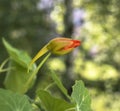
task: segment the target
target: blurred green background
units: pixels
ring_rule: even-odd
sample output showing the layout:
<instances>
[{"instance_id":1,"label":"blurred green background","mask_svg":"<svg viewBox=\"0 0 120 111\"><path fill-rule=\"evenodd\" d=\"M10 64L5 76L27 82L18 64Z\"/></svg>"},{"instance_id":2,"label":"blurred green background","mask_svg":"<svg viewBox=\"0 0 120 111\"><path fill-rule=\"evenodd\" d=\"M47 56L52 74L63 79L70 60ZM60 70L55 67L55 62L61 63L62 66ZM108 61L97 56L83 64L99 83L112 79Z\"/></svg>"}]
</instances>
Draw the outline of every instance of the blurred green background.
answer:
<instances>
[{"instance_id":1,"label":"blurred green background","mask_svg":"<svg viewBox=\"0 0 120 111\"><path fill-rule=\"evenodd\" d=\"M81 46L69 54L60 57L53 55L46 63L39 72L37 80L35 87L43 87L49 81L50 81L48 76L42 76L49 73L48 68L49 67L56 72L62 78L63 83L71 94L71 87L76 79L82 79L89 90L92 98L92 107L93 111L120 111L120 19L120 0L0 0L0 65L8 56L7 52L5 49L2 42L2 37L3 37L16 48L24 50L32 57L50 40L53 38L62 36L71 38L81 40L82 42ZM3 87L4 74L0 74L0 87Z\"/></svg>"}]
</instances>

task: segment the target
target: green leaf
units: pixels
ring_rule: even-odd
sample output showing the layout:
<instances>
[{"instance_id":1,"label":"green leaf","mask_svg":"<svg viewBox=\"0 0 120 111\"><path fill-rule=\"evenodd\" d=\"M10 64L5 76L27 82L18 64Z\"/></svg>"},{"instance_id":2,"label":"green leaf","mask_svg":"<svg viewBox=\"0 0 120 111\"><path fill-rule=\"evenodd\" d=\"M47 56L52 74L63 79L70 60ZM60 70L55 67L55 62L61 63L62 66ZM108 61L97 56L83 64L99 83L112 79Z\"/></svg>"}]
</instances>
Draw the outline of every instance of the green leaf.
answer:
<instances>
[{"instance_id":1,"label":"green leaf","mask_svg":"<svg viewBox=\"0 0 120 111\"><path fill-rule=\"evenodd\" d=\"M56 98L50 95L47 91L41 90L39 90L38 93L38 95L43 105L44 106L46 111L67 111L67 109L71 109L72 110L68 110L71 111L75 111L73 110L72 109L74 109L74 105L65 101L66 100Z\"/></svg>"},{"instance_id":2,"label":"green leaf","mask_svg":"<svg viewBox=\"0 0 120 111\"><path fill-rule=\"evenodd\" d=\"M83 82L81 81L76 81L75 85L73 87L73 91L71 96L74 101L76 104L76 111L91 111L91 99L88 91L85 87Z\"/></svg>"},{"instance_id":3,"label":"green leaf","mask_svg":"<svg viewBox=\"0 0 120 111\"><path fill-rule=\"evenodd\" d=\"M17 94L7 90L0 89L0 110L3 111L33 111L32 108L32 107L28 100L28 97L24 95Z\"/></svg>"},{"instance_id":4,"label":"green leaf","mask_svg":"<svg viewBox=\"0 0 120 111\"><path fill-rule=\"evenodd\" d=\"M35 75L33 79L32 77L32 80L30 84L26 86L27 85L25 85L27 81L30 77L32 73L33 72L28 73L25 71L28 71L24 68L20 66L20 65L13 61L10 61L9 63L9 67L11 67L11 70L8 71L4 81L4 84L6 88L11 90L15 92L22 93L22 94L28 91L29 88L31 88L35 81L36 77Z\"/></svg>"},{"instance_id":5,"label":"green leaf","mask_svg":"<svg viewBox=\"0 0 120 111\"><path fill-rule=\"evenodd\" d=\"M15 92L23 93L27 92L29 88L31 88L34 83L36 76L36 74L32 79L32 80L29 85L25 86L26 81L29 79L32 73L36 69L36 65L34 64L32 67L30 72L28 74L27 72L28 66L31 60L31 59L27 54L26 52L22 51L19 50L13 47L6 41L5 40L4 38L3 41L3 42L7 51L8 52L11 59L10 59L8 68L12 70L8 70L7 73L6 78L5 76L4 84L6 88L11 90Z\"/></svg>"},{"instance_id":6,"label":"green leaf","mask_svg":"<svg viewBox=\"0 0 120 111\"><path fill-rule=\"evenodd\" d=\"M61 81L56 74L52 71L51 70L51 74L50 72L52 78L56 84L60 89L63 93L64 95L70 99L70 96L68 94L66 89L63 85Z\"/></svg>"},{"instance_id":7,"label":"green leaf","mask_svg":"<svg viewBox=\"0 0 120 111\"><path fill-rule=\"evenodd\" d=\"M30 64L31 59L25 51L22 51L17 49L13 47L4 39L3 38L3 42L6 49L12 59L13 60L21 66L25 68L28 68L29 62ZM33 66L34 69L35 65L35 63Z\"/></svg>"}]
</instances>

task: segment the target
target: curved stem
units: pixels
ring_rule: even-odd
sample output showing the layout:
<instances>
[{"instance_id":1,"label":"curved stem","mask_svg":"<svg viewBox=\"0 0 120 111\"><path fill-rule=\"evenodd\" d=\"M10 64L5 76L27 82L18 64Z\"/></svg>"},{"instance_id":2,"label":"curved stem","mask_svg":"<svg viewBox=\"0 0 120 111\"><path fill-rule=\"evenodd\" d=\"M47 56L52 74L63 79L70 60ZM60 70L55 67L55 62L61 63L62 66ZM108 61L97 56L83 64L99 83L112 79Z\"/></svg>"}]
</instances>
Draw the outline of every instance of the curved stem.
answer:
<instances>
[{"instance_id":1,"label":"curved stem","mask_svg":"<svg viewBox=\"0 0 120 111\"><path fill-rule=\"evenodd\" d=\"M41 67L49 57L50 57L51 53L47 53L49 54L41 61L43 62L40 62L40 63L33 73L31 75L25 85L25 88L27 88L27 87L31 82L35 76L35 74L36 76L38 72Z\"/></svg>"},{"instance_id":2,"label":"curved stem","mask_svg":"<svg viewBox=\"0 0 120 111\"><path fill-rule=\"evenodd\" d=\"M28 73L29 71L29 70L32 64L39 58L43 55L48 52L48 49L46 44L35 56L30 63L28 67Z\"/></svg>"},{"instance_id":3,"label":"curved stem","mask_svg":"<svg viewBox=\"0 0 120 111\"><path fill-rule=\"evenodd\" d=\"M50 88L54 85L55 85L55 82L54 82L50 84L43 90L48 90Z\"/></svg>"}]
</instances>

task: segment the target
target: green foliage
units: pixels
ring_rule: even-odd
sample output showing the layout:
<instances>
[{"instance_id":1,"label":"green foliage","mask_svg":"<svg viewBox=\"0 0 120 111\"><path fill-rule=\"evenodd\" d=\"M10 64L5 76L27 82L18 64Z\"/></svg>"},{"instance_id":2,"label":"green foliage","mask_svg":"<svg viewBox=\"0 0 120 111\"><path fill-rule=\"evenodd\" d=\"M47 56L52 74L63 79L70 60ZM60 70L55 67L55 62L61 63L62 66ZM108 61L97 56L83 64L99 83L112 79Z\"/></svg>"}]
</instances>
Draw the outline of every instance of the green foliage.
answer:
<instances>
[{"instance_id":1,"label":"green foliage","mask_svg":"<svg viewBox=\"0 0 120 111\"><path fill-rule=\"evenodd\" d=\"M46 89L41 89L37 91L36 97L39 98L40 101L36 104L36 99L34 99L32 103L29 102L30 98L28 99L27 95L22 94L25 93L29 90L28 89L32 87L32 85L35 81L36 73L37 75L38 71L50 55L50 53L41 61L37 68L35 64L31 67L29 72L27 72L28 68L28 65L31 59L24 51L20 51L17 49L11 46L8 42L3 39L3 42L7 51L9 54L10 58L8 68L6 77L4 82L5 88L11 90L11 91L6 90L4 89L0 89L0 109L3 111L14 111L12 110L21 111L36 111L36 110L35 106L39 106L36 108L41 111L41 108L45 110L43 111L90 111L90 98L87 90L84 86L83 82L81 81L77 81L75 85L73 87L73 91L71 96L70 97L67 93L67 90L63 85L61 81L57 75L52 71L50 71L51 76L54 82L65 96L68 97L69 101L69 102L65 100L65 99L61 97L58 98L51 94L49 89L45 90ZM5 60L2 64L0 68L1 68L1 72L3 71L3 67L6 63L9 60ZM76 106L77 108L74 107Z\"/></svg>"},{"instance_id":2,"label":"green foliage","mask_svg":"<svg viewBox=\"0 0 120 111\"><path fill-rule=\"evenodd\" d=\"M9 54L11 59L13 60L22 67L27 69L29 64L31 60L31 59L26 52L19 50L18 50L10 45L4 38L3 41L3 42L6 49ZM34 63L33 68L35 68L36 67Z\"/></svg>"},{"instance_id":3,"label":"green foliage","mask_svg":"<svg viewBox=\"0 0 120 111\"><path fill-rule=\"evenodd\" d=\"M55 110L60 111L92 111L91 108L91 99L87 89L85 87L83 82L81 81L76 81L76 83L73 87L73 91L71 97L71 103L66 102L65 100L56 98L49 94L47 91L43 90L39 90L38 93L37 93L40 99L40 100L47 111L57 111ZM54 79L55 81L59 81L59 78L56 79L58 80ZM64 87L59 88L61 89ZM59 85L58 87L60 87Z\"/></svg>"},{"instance_id":4,"label":"green foliage","mask_svg":"<svg viewBox=\"0 0 120 111\"><path fill-rule=\"evenodd\" d=\"M90 90L98 90L97 98L93 92L94 98L93 109L96 111L119 111L120 108L118 107L120 102L118 100L120 97L120 87L119 89L120 79L119 75L120 69L120 19L119 21L120 15L120 0L69 0L71 1L64 0L60 0L54 1L53 6L49 11L49 8L42 10L38 8L39 2L45 0L0 0L0 33L1 37L3 36L17 47L25 49L31 53L33 56L39 48L44 44L45 40L48 41L54 35L59 35L55 33L55 29L59 34L64 35L63 33L65 30L66 35L72 35L76 37L79 37L82 41L81 49L78 58L75 54L75 65L72 66L75 73L80 75L80 76L88 86L94 88ZM19 89L21 90L23 85L19 86L21 83L17 86L16 84L19 80L24 78L24 74L21 73L26 73L26 65L23 63L26 61L21 61L22 59L16 64L17 61L14 61L10 59L4 61L4 59L7 58L6 49L5 51L1 39L0 44L0 62L3 61L3 64L0 63L0 86L3 87L3 80L5 76L5 79L9 78L10 82L7 83L8 85L12 83L13 89L15 91ZM77 25L77 32L75 25L74 27L70 24L72 21L71 15L76 9L80 9L84 10L85 14L84 22L84 26L79 29ZM52 67L55 69L57 65L57 73L59 73L59 68L62 74L67 70L72 69L68 64L61 67L59 62L55 60L54 62L57 63ZM106 94L102 99L100 91L101 90ZM22 56L23 52L19 51L18 56ZM17 77L13 78L12 73L16 73ZM41 74L45 74L46 69L40 72ZM37 81L41 81L41 75L39 76ZM111 92L110 97L105 98L108 96L108 92ZM7 61L9 61L9 65L7 68ZM68 28L68 32L66 32L66 27ZM7 70L7 76L4 74ZM49 14L52 20L49 19ZM71 60L73 61L73 59L69 59L68 62ZM11 77L8 76L10 72ZM52 63L54 61L51 59ZM114 98L116 94L116 99ZM42 81L45 81L44 78ZM77 49L75 53L76 55ZM62 59L63 61L66 59Z\"/></svg>"},{"instance_id":5,"label":"green foliage","mask_svg":"<svg viewBox=\"0 0 120 111\"><path fill-rule=\"evenodd\" d=\"M38 95L42 103L46 110L47 111L67 111L67 109L69 109L74 108L74 105L65 101L66 100L56 98L50 95L47 91L41 90L39 90L38 93Z\"/></svg>"},{"instance_id":6,"label":"green foliage","mask_svg":"<svg viewBox=\"0 0 120 111\"><path fill-rule=\"evenodd\" d=\"M90 107L91 103L91 99L87 89L85 87L83 82L81 81L76 81L76 83L73 87L73 91L71 96L74 101L75 101L76 105L76 111L91 111L91 105Z\"/></svg>"},{"instance_id":7,"label":"green foliage","mask_svg":"<svg viewBox=\"0 0 120 111\"><path fill-rule=\"evenodd\" d=\"M27 96L26 95L22 95L15 93L12 92L8 90L0 89L0 110L3 111L34 111L32 109L32 105L31 105Z\"/></svg>"},{"instance_id":8,"label":"green foliage","mask_svg":"<svg viewBox=\"0 0 120 111\"><path fill-rule=\"evenodd\" d=\"M8 42L3 39L3 44L4 42L5 48L6 48L8 53L9 53L10 59L9 64L9 68L12 69L7 71L7 75L4 82L6 88L16 92L23 93L25 93L33 84L35 80L35 76L34 78L30 85L29 86L25 86L26 81L28 80L32 72L36 69L36 65L34 64L31 69L31 72L27 73L27 71L28 65L31 60L31 59L27 54L26 52L17 50L17 49L11 46Z\"/></svg>"},{"instance_id":9,"label":"green foliage","mask_svg":"<svg viewBox=\"0 0 120 111\"><path fill-rule=\"evenodd\" d=\"M65 87L63 85L61 81L56 74L56 73L53 72L55 71L51 71L51 76L55 83L60 89L63 93L64 95L70 99L70 98Z\"/></svg>"}]
</instances>

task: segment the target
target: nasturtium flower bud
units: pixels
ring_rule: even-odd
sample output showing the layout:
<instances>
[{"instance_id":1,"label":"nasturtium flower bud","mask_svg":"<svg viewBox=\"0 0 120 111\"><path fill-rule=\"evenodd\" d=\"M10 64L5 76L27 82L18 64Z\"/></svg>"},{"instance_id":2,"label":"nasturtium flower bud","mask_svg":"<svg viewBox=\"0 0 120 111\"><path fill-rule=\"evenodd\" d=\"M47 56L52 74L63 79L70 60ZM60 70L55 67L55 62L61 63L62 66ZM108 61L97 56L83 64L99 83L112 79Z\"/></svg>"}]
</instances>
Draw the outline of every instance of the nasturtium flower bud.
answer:
<instances>
[{"instance_id":1,"label":"nasturtium flower bud","mask_svg":"<svg viewBox=\"0 0 120 111\"><path fill-rule=\"evenodd\" d=\"M68 53L81 44L81 41L77 40L75 40L68 38L56 38L54 39L53 39L40 50L37 54L32 60L30 64L30 66L39 58L47 52L49 51L50 52L53 54L59 55L63 55L67 53Z\"/></svg>"},{"instance_id":2,"label":"nasturtium flower bud","mask_svg":"<svg viewBox=\"0 0 120 111\"><path fill-rule=\"evenodd\" d=\"M47 47L50 52L51 50L51 53L59 55L63 55L70 52L71 51L76 47L80 45L80 41L78 40L74 40L67 38L56 38L52 40L48 43Z\"/></svg>"}]
</instances>

